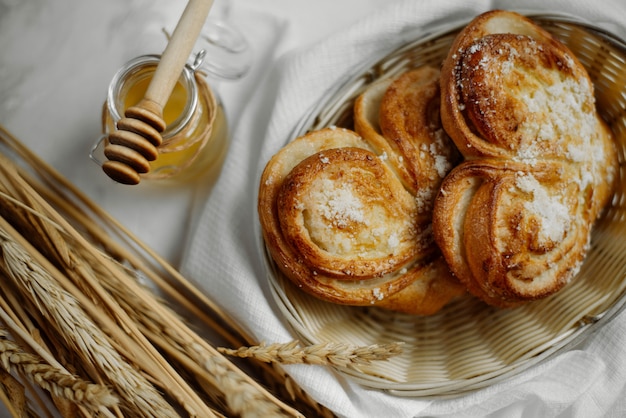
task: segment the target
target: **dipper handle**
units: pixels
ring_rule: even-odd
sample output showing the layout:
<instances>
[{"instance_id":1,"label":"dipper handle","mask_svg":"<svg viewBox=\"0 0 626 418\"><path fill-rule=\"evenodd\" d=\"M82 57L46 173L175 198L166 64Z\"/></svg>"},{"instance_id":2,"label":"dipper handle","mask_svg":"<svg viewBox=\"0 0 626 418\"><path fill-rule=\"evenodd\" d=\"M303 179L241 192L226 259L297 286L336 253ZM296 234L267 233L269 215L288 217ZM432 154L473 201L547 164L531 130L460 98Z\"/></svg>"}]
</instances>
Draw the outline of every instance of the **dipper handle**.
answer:
<instances>
[{"instance_id":1,"label":"dipper handle","mask_svg":"<svg viewBox=\"0 0 626 418\"><path fill-rule=\"evenodd\" d=\"M108 160L101 166L106 174L114 180L124 184L139 184L140 174L148 172L150 168L149 161L155 160L158 155L157 147L162 143L161 133L165 130L166 124L163 118L163 110L177 82L203 26L214 0L189 0L163 53L144 96L139 103L125 110L125 116L117 123L117 130L109 134L109 145L105 146L104 152Z\"/></svg>"}]
</instances>

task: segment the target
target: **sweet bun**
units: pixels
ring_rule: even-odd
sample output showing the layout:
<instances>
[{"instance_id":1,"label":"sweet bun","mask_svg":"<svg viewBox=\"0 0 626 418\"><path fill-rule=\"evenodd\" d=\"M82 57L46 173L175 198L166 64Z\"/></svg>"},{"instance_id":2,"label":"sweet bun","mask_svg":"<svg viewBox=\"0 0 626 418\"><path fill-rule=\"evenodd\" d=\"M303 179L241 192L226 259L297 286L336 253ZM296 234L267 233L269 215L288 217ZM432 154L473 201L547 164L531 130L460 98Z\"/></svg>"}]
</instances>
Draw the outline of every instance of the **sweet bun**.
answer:
<instances>
[{"instance_id":1,"label":"sweet bun","mask_svg":"<svg viewBox=\"0 0 626 418\"><path fill-rule=\"evenodd\" d=\"M394 79L384 79L375 83L366 89L355 101L355 130L379 151L389 157L388 161L402 180L405 187L417 196L423 196L424 207L429 209L442 179L460 159L460 155L442 127L440 117L440 105L439 70L425 66L405 73Z\"/></svg>"},{"instance_id":2,"label":"sweet bun","mask_svg":"<svg viewBox=\"0 0 626 418\"><path fill-rule=\"evenodd\" d=\"M325 301L344 305L373 306L414 314L432 314L467 291L487 304L508 309L556 293L577 274L589 248L592 228L611 197L618 164L612 133L596 112L593 85L585 69L569 49L528 18L513 12L494 10L478 16L458 33L440 69L424 66L390 78L383 77L365 88L353 103L353 129L327 128L309 132L286 145L267 163L260 182L258 208L264 241L278 269L300 289Z\"/></svg>"},{"instance_id":3,"label":"sweet bun","mask_svg":"<svg viewBox=\"0 0 626 418\"><path fill-rule=\"evenodd\" d=\"M491 11L479 16L460 32L442 65L441 86L441 117L444 128L465 158L444 180L435 203L433 222L435 238L453 272L472 294L495 306L508 307L545 297L558 291L576 274L588 249L592 226L611 196L613 181L617 171L617 155L610 131L596 112L593 85L585 69L570 50L526 17L508 11Z\"/></svg>"},{"instance_id":4,"label":"sweet bun","mask_svg":"<svg viewBox=\"0 0 626 418\"><path fill-rule=\"evenodd\" d=\"M258 210L265 243L278 269L298 287L316 297L333 303L360 306L374 306L414 314L433 314L465 290L451 274L433 239L431 226L433 193L446 174L431 168L425 175L413 166L421 153L427 152L434 162L439 155L447 156L444 135L438 122L416 125L417 131L408 128L410 121L398 119L384 124L398 130L391 141L381 132L378 115L383 119L394 117L391 110L385 118L380 111L385 106L414 106L408 96L414 95L424 97L425 87L432 90L429 96L437 105L420 104L413 114L426 119L439 104L438 77L430 71L408 76L418 86L393 90L392 86L404 86L408 79L389 80L386 85L376 84L366 91L355 105L355 131L341 128L327 128L309 132L286 145L268 162L262 174L259 191ZM453 163L439 161L447 172ZM422 184L429 189L427 193L420 194Z\"/></svg>"}]
</instances>

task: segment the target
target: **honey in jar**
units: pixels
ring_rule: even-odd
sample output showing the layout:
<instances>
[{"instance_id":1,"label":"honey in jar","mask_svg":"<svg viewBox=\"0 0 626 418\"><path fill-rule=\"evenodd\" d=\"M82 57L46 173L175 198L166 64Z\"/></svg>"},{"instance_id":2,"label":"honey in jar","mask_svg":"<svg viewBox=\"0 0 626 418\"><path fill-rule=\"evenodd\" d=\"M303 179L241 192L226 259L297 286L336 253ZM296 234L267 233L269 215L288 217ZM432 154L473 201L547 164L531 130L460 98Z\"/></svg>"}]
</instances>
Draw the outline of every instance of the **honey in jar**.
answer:
<instances>
[{"instance_id":1,"label":"honey in jar","mask_svg":"<svg viewBox=\"0 0 626 418\"><path fill-rule=\"evenodd\" d=\"M217 173L223 161L228 145L227 125L223 107L203 76L188 64L184 69L169 98L163 109L163 117L167 127L162 133L163 142L158 148L159 153L157 159L151 162L149 172L141 175L142 179L150 180L189 181L208 173ZM111 81L103 111L103 136L96 148L106 146L106 135L113 131L127 108L136 104L143 98L160 59L159 55L144 55L130 61L120 68Z\"/></svg>"}]
</instances>

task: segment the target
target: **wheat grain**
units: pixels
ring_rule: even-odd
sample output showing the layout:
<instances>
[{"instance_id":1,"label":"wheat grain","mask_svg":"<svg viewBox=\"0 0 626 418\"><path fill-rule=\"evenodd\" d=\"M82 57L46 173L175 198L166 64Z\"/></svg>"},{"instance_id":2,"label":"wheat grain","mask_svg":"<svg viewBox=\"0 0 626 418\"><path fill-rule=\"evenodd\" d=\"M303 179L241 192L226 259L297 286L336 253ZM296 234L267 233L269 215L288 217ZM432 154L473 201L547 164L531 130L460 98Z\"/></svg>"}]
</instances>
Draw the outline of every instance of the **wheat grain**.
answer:
<instances>
[{"instance_id":1,"label":"wheat grain","mask_svg":"<svg viewBox=\"0 0 626 418\"><path fill-rule=\"evenodd\" d=\"M165 390L186 409L190 415L214 416L210 410L205 408L201 399L191 390L171 366L160 355L140 333L129 319L125 313L102 287L99 278L92 275L92 269L77 256L76 248L81 248L86 253L93 257L90 261L97 265L101 262L108 270L106 276L115 276L119 269L82 237L63 219L44 203L40 202L42 207L60 226L67 241L61 246L70 244L74 246L67 258L63 257L55 259L63 267L68 278L72 278L74 284L68 282L62 275L56 278L63 280L64 286L71 288L74 295L80 296L84 306L93 311L105 311L106 315L96 315L100 321L109 322L106 326L111 333L118 326L122 327L123 332L116 332L116 338L123 341L116 347L125 351L125 355L139 351L133 358L138 361L146 372L150 374L156 384ZM44 257L48 271L56 269ZM158 407L159 412L165 415L169 413L165 407ZM117 324L112 324L107 319L108 316L117 319ZM141 408L142 413L151 413L145 408ZM31 188L27 185L22 185L25 191ZM98 307L96 308L89 300L94 300ZM132 380L129 385L134 386ZM80 291L74 288L77 285Z\"/></svg>"},{"instance_id":2,"label":"wheat grain","mask_svg":"<svg viewBox=\"0 0 626 418\"><path fill-rule=\"evenodd\" d=\"M25 296L32 298L33 303L58 329L59 335L65 339L65 343L92 364L114 384L120 400L144 417L175 416L175 412L169 403L131 366L119 355L105 335L93 322L80 307L74 297L55 284L46 271L32 260L26 251L14 241L6 231L7 225L0 229L0 245L3 257L3 267L8 275L20 288L28 291Z\"/></svg>"},{"instance_id":3,"label":"wheat grain","mask_svg":"<svg viewBox=\"0 0 626 418\"><path fill-rule=\"evenodd\" d=\"M0 329L0 364L9 373L17 371L28 377L39 386L53 394L84 406L94 412L103 407L110 407L116 405L118 401L106 386L87 382L75 376L69 374L43 362L40 357L23 351L17 344L7 339L7 331Z\"/></svg>"},{"instance_id":4,"label":"wheat grain","mask_svg":"<svg viewBox=\"0 0 626 418\"><path fill-rule=\"evenodd\" d=\"M299 416L299 412L279 400L230 362L210 344L202 339L179 318L163 310L163 303L145 288L138 293L135 274L146 278L189 314L233 347L256 343L246 331L214 302L188 281L176 270L46 163L31 152L0 125L0 140L23 162L26 169L13 163L16 158L1 158L0 170L9 167L4 176L5 190L0 190L0 199L7 203L3 205L21 231L25 231L45 256L36 260L47 270L62 269L63 273L55 272L54 277L106 331L112 345L141 370L144 375L186 408L185 398L193 405L192 394L184 398L182 383L169 364L163 364L143 339L144 333L159 348L201 382L202 389L210 396L229 396L229 412L235 410L252 417L259 401L241 394L238 382L264 400L271 409L262 413L274 414L276 408L288 415ZM276 387L280 393L289 392L292 403L299 408L305 405L312 406L315 416L332 416L331 412L315 402L275 363L255 363L264 372L267 386ZM119 286L129 302L122 312L111 286ZM81 361L83 367L92 367L89 359L79 357L73 361ZM223 387L220 378L229 379L233 384ZM134 413L137 406L127 405L125 412ZM108 284L105 295L100 287L105 280ZM147 301L139 310L137 300ZM123 269L116 259L127 264ZM206 416L218 416L207 410ZM192 414L191 406L187 411Z\"/></svg>"},{"instance_id":5,"label":"wheat grain","mask_svg":"<svg viewBox=\"0 0 626 418\"><path fill-rule=\"evenodd\" d=\"M395 343L357 347L349 344L328 342L301 347L299 341L293 341L286 343L262 344L257 346L247 347L242 347L238 349L218 348L220 352L229 355L244 358L253 358L263 362L274 362L284 364L298 364L331 365L341 367L354 368L360 365L367 365L374 361L386 360L401 353L401 343Z\"/></svg>"},{"instance_id":6,"label":"wheat grain","mask_svg":"<svg viewBox=\"0 0 626 418\"><path fill-rule=\"evenodd\" d=\"M236 368L216 350L212 349L201 338L191 331L178 316L142 287L136 286L132 293L127 291L133 287L129 284L123 285L112 281L112 277L105 283L123 308L127 309L129 314L144 327L143 332L166 352L182 361L181 355L185 355L201 368L195 370L198 377L207 381L213 389L221 394L230 413L243 417L266 416L299 416L300 414L277 401L274 397L258 386L253 384L249 377Z\"/></svg>"}]
</instances>

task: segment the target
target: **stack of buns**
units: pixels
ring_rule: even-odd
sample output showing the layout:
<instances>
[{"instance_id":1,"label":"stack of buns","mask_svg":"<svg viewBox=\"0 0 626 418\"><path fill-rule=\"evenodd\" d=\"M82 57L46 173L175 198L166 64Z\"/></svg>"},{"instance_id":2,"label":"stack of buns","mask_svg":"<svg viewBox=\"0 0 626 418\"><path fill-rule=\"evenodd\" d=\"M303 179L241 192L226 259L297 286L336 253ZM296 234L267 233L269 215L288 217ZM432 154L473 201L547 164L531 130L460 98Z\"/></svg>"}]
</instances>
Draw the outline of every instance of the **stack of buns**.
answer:
<instances>
[{"instance_id":1,"label":"stack of buns","mask_svg":"<svg viewBox=\"0 0 626 418\"><path fill-rule=\"evenodd\" d=\"M259 187L258 209L265 245L280 271L304 291L328 302L359 306L374 306L414 314L432 314L466 291L490 305L509 308L556 293L575 276L589 248L591 229L611 196L613 180L617 172L617 154L610 130L596 113L592 83L583 66L565 46L527 18L514 12L496 10L479 15L458 34L440 69L425 66L371 84L354 102L354 129L331 127L310 132L285 145L266 165Z\"/></svg>"}]
</instances>

